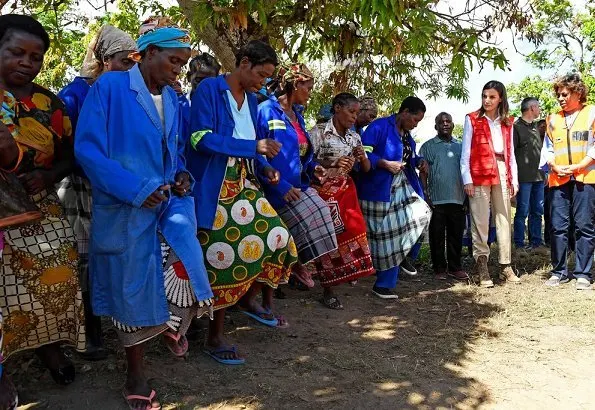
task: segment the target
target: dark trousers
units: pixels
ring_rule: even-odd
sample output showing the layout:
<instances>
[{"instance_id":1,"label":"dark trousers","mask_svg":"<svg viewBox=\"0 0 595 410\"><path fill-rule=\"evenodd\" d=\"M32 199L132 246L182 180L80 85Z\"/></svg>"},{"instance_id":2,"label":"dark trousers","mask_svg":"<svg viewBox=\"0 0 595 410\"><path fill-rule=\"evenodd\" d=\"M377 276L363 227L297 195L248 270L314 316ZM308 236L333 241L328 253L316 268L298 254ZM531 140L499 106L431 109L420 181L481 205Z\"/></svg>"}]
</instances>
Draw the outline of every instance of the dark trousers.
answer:
<instances>
[{"instance_id":1,"label":"dark trousers","mask_svg":"<svg viewBox=\"0 0 595 410\"><path fill-rule=\"evenodd\" d=\"M448 271L454 272L462 269L461 262L461 257L463 236L465 228L465 214L463 206L458 204L451 203L447 204L440 204L434 206L429 229L429 241L433 268L436 273L440 273ZM445 246L446 248L446 258L445 255Z\"/></svg>"},{"instance_id":2,"label":"dark trousers","mask_svg":"<svg viewBox=\"0 0 595 410\"><path fill-rule=\"evenodd\" d=\"M561 277L568 276L567 265L567 254L569 247L569 231L574 221L575 263L574 277L579 278L591 279L591 269L595 247L595 184L584 184L579 182L572 181L559 187L550 187L551 213L551 244L552 274Z\"/></svg>"},{"instance_id":3,"label":"dark trousers","mask_svg":"<svg viewBox=\"0 0 595 410\"><path fill-rule=\"evenodd\" d=\"M550 220L551 208L551 204L549 191L549 187L546 185L544 188L544 240L545 244L549 245L550 243L551 222Z\"/></svg>"}]
</instances>

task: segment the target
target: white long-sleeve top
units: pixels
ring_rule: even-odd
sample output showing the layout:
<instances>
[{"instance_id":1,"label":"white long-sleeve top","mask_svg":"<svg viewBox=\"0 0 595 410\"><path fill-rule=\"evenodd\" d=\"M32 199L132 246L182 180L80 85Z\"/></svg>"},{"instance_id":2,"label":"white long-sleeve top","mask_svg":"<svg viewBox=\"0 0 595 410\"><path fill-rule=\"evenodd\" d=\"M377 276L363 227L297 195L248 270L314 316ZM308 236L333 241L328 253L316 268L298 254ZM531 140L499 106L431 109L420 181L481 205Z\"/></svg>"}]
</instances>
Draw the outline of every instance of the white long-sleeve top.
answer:
<instances>
[{"instance_id":1,"label":"white long-sleeve top","mask_svg":"<svg viewBox=\"0 0 595 410\"><path fill-rule=\"evenodd\" d=\"M471 121L468 115L465 118L462 142L461 167L462 180L465 185L474 183L471 176L470 165L471 146L473 133ZM495 153L503 155L505 146L502 133L500 117L493 120L486 116L490 128L490 132ZM509 149L510 166L511 170L512 183L514 187L518 188L518 173L513 141L513 134L511 130L510 136Z\"/></svg>"}]
</instances>

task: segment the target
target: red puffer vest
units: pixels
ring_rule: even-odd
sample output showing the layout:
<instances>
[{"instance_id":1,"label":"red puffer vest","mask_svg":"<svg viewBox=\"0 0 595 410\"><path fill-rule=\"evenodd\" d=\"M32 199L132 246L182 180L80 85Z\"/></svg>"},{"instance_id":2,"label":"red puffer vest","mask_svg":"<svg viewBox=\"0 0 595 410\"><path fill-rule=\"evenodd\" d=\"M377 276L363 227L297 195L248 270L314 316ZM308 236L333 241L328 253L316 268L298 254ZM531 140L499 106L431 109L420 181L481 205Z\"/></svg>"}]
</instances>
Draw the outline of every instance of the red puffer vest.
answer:
<instances>
[{"instance_id":1,"label":"red puffer vest","mask_svg":"<svg viewBox=\"0 0 595 410\"><path fill-rule=\"evenodd\" d=\"M470 119L473 131L473 135L471 143L470 162L470 169L472 180L474 185L499 185L500 183L498 168L494 150L492 140L489 124L487 119L477 111L472 113L468 114ZM512 188L512 181L510 151L513 123L511 118L509 125L501 124L504 147L504 155L506 167L508 189Z\"/></svg>"}]
</instances>

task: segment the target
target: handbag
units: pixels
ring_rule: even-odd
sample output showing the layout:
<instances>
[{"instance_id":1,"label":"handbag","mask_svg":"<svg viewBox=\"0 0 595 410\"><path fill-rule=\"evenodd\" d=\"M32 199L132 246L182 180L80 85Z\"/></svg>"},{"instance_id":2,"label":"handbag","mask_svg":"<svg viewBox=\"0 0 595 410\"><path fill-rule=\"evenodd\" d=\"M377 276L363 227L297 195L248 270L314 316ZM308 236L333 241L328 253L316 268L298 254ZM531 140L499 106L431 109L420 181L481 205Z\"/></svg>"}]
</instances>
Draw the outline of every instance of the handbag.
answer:
<instances>
[{"instance_id":1,"label":"handbag","mask_svg":"<svg viewBox=\"0 0 595 410\"><path fill-rule=\"evenodd\" d=\"M34 223L42 219L43 215L35 203L31 200L24 187L15 174L0 170L0 229L5 230L25 225Z\"/></svg>"}]
</instances>

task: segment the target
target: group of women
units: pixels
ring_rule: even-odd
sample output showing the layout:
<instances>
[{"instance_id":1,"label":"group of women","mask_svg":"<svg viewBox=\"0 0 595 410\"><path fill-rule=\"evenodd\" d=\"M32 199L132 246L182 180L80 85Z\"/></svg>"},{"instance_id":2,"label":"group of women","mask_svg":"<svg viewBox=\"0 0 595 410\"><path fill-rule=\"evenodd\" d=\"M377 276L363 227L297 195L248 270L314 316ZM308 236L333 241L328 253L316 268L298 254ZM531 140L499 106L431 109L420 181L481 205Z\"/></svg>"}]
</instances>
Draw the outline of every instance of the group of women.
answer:
<instances>
[{"instance_id":1,"label":"group of women","mask_svg":"<svg viewBox=\"0 0 595 410\"><path fill-rule=\"evenodd\" d=\"M397 267L406 254L394 247L376 246L377 241L389 245L398 225L390 178L403 167L416 168L414 143L408 133L424 115L425 107L417 98L390 121L402 125L386 144L379 129L367 142L354 129L367 125L378 112L372 101L343 92L332 100L331 119L308 132L303 114L316 78L302 63L280 68L275 51L266 42L251 41L238 52L235 70L219 76L220 65L205 53L193 59L188 77L193 91L184 96L177 81L191 55L189 34L163 18L151 18L140 27L138 41L113 26L103 26L89 47L80 75L56 96L34 82L50 44L48 35L39 22L25 15L0 16L0 88L3 94L0 161L2 172L15 174L43 214L43 219L28 225L4 228L0 288L2 365L14 352L34 348L58 384L70 384L75 378L74 366L63 354L60 343L72 344L90 360L104 359L100 316L110 317L127 355L128 369L123 395L131 409L160 408L155 392L149 387L143 364L143 343L159 335L174 356L184 356L190 347L186 334L195 319L206 314L211 318L204 352L221 364L236 365L246 361L224 338L225 309L232 306L265 326L288 327L290 323L273 308L273 291L293 278L294 285L311 288L316 278L324 289L322 303L333 310L343 307L333 287L375 273L377 259L396 283ZM0 378L0 408L14 408L17 397L6 371ZM382 297L394 297L393 284L378 283L373 291ZM254 93L268 88L260 106ZM377 232L378 239L368 239L367 232ZM379 259L373 249L382 249Z\"/></svg>"},{"instance_id":2,"label":"group of women","mask_svg":"<svg viewBox=\"0 0 595 410\"><path fill-rule=\"evenodd\" d=\"M232 306L261 324L276 328L289 327L289 321L275 310L273 297L278 286L289 282L310 289L318 279L323 289L322 303L331 310L343 307L334 290L335 286L377 273L373 294L384 299L393 299L400 265L415 253L431 216L416 171L428 166L418 155L411 133L427 111L420 98L406 97L397 114L374 121L377 109L371 100L343 92L332 99L330 118L308 131L302 114L316 81L312 73L303 63L280 67L275 51L266 43L252 40L237 53L235 69L223 76L215 59L203 53L190 62L191 93L184 95L177 80L191 56L189 34L163 18L151 18L142 24L137 41L112 26L104 26L90 45L81 74L57 96L35 84L50 39L40 23L28 16L0 15L0 89L3 99L0 133L0 169L16 175L44 216L36 223L4 230L0 279L0 364L17 351L34 348L58 384L69 384L75 379L74 367L60 349L60 343L70 343L92 360L104 359L99 316L109 316L127 355L128 369L123 395L131 409L160 409L156 392L150 388L143 366L143 344L159 335L173 355L183 357L190 347L186 333L197 317L210 316L204 352L219 363L236 366L246 361L224 338L225 310ZM502 242L511 240L504 227L515 185L505 89L493 81L484 87L482 109L468 116L465 131L468 149L463 176L471 202L474 247L483 286L490 286L484 272L490 197L495 210ZM578 171L589 184L591 161L571 162L561 167L550 157L552 170L562 177ZM17 395L5 371L0 374L0 408L15 408ZM502 276L514 282L509 252L501 246ZM577 235L577 245L586 236Z\"/></svg>"}]
</instances>

